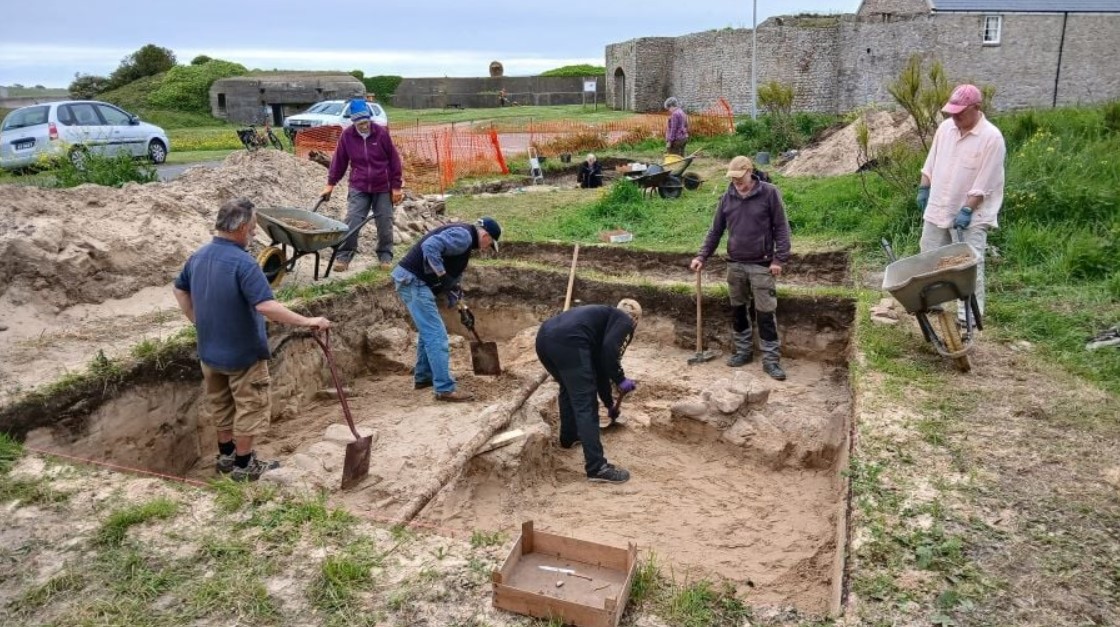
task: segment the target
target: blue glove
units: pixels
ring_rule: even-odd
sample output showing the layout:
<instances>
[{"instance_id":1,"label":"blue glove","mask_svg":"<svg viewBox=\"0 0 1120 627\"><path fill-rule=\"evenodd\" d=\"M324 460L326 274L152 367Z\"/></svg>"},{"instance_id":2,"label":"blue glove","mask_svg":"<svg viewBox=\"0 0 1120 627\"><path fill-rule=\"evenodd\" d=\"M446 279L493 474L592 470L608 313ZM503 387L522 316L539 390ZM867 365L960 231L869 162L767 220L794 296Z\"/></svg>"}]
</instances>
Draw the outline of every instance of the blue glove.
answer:
<instances>
[{"instance_id":1,"label":"blue glove","mask_svg":"<svg viewBox=\"0 0 1120 627\"><path fill-rule=\"evenodd\" d=\"M930 186L920 186L918 189L916 200L918 208L924 212L927 206L930 194Z\"/></svg>"},{"instance_id":2,"label":"blue glove","mask_svg":"<svg viewBox=\"0 0 1120 627\"><path fill-rule=\"evenodd\" d=\"M624 378L623 381L618 384L618 390L623 394L628 394L634 391L636 387L636 382L628 378Z\"/></svg>"},{"instance_id":3,"label":"blue glove","mask_svg":"<svg viewBox=\"0 0 1120 627\"><path fill-rule=\"evenodd\" d=\"M447 291L447 299L448 307L453 308L463 299L464 295L461 286L456 285L456 286Z\"/></svg>"},{"instance_id":4,"label":"blue glove","mask_svg":"<svg viewBox=\"0 0 1120 627\"><path fill-rule=\"evenodd\" d=\"M973 210L966 206L961 208L953 223L954 228L960 229L964 229L968 227L971 221Z\"/></svg>"},{"instance_id":5,"label":"blue glove","mask_svg":"<svg viewBox=\"0 0 1120 627\"><path fill-rule=\"evenodd\" d=\"M611 407L608 411L608 416L611 421L617 420L620 416L620 408L616 405Z\"/></svg>"}]
</instances>

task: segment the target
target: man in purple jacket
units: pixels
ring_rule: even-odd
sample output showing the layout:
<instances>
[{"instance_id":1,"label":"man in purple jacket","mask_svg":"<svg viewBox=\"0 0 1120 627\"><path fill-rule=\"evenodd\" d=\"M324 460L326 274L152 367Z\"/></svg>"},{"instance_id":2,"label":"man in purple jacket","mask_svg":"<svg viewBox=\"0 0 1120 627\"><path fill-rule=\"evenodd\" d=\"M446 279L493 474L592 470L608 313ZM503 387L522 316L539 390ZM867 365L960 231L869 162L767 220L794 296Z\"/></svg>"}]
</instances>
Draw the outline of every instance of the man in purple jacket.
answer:
<instances>
[{"instance_id":1,"label":"man in purple jacket","mask_svg":"<svg viewBox=\"0 0 1120 627\"><path fill-rule=\"evenodd\" d=\"M755 175L751 159L737 155L729 164L727 176L731 181L717 208L712 225L702 246L689 267L698 273L716 249L725 230L729 232L727 248L727 276L733 323L734 353L727 361L727 366L738 367L749 363L753 357L753 335L747 308L753 299L759 333L763 371L778 381L787 379L780 365L780 342L776 320L776 280L790 257L790 231L780 193L776 187Z\"/></svg>"},{"instance_id":2,"label":"man in purple jacket","mask_svg":"<svg viewBox=\"0 0 1120 627\"><path fill-rule=\"evenodd\" d=\"M381 269L390 269L393 258L393 206L402 200L402 167L400 158L387 129L372 122L369 108L363 99L355 99L350 102L350 118L353 124L342 132L330 165L327 184L320 197L325 201L329 200L335 186L350 167L346 222L351 230L361 224L372 209L378 235L377 254ZM355 233L340 246L333 270L340 272L346 271L357 249L359 233Z\"/></svg>"},{"instance_id":3,"label":"man in purple jacket","mask_svg":"<svg viewBox=\"0 0 1120 627\"><path fill-rule=\"evenodd\" d=\"M687 116L680 107L677 98L671 97L664 102L664 108L670 112L665 139L666 139L666 153L675 154L683 157L686 145L689 138Z\"/></svg>"}]
</instances>

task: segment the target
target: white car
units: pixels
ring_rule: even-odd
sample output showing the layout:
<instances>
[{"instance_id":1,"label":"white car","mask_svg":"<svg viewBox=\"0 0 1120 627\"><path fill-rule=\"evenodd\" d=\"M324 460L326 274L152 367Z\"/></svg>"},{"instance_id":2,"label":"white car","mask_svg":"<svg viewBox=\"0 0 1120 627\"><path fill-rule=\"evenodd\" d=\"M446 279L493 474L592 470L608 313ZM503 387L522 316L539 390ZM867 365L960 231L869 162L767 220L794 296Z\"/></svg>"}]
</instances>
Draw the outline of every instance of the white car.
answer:
<instances>
[{"instance_id":1,"label":"white car","mask_svg":"<svg viewBox=\"0 0 1120 627\"><path fill-rule=\"evenodd\" d=\"M283 125L285 131L290 135L301 130L318 126L331 125L346 127L350 125L350 101L344 100L332 100L316 103L305 112L284 118ZM388 123L387 115L383 108L377 103L367 102L366 104L371 112L373 122L386 127Z\"/></svg>"},{"instance_id":2,"label":"white car","mask_svg":"<svg viewBox=\"0 0 1120 627\"><path fill-rule=\"evenodd\" d=\"M49 158L68 157L78 163L88 154L114 155L124 153L139 157L145 156L158 165L166 160L170 147L166 132L160 127L140 121L138 117L107 103L96 101L62 101L23 107L8 113L0 127L0 168L15 170L35 165L45 156Z\"/></svg>"}]
</instances>

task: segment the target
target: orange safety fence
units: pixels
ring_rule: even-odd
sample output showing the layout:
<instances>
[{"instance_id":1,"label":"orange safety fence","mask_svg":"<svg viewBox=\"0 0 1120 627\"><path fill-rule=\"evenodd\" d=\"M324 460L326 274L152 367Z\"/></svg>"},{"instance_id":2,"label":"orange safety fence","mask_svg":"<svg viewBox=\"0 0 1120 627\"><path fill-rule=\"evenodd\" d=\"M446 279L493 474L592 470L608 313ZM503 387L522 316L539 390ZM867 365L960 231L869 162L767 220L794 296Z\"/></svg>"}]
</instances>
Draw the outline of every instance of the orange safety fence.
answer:
<instances>
[{"instance_id":1,"label":"orange safety fence","mask_svg":"<svg viewBox=\"0 0 1120 627\"><path fill-rule=\"evenodd\" d=\"M392 138L403 161L405 188L421 193L443 193L462 178L490 174L509 174L506 158L513 155L527 156L531 145L543 156L598 150L620 144L634 144L664 137L667 114L639 114L624 119L596 122L582 122L574 120L535 120L531 118L506 118L481 122L403 127L392 129ZM725 99L720 98L711 109L688 114L690 136L699 137L733 134L735 130L732 110ZM296 136L295 153L298 158L309 158L315 151L328 159L332 156L342 129L336 125L303 130Z\"/></svg>"}]
</instances>

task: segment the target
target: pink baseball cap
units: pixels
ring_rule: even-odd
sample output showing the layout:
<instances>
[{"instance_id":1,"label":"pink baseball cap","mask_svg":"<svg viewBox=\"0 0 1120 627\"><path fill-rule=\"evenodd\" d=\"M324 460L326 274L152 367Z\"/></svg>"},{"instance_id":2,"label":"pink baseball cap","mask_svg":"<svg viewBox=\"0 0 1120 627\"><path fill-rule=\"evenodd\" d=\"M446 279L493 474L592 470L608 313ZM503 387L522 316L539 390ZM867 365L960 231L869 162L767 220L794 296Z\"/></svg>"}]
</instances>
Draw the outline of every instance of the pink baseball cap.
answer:
<instances>
[{"instance_id":1,"label":"pink baseball cap","mask_svg":"<svg viewBox=\"0 0 1120 627\"><path fill-rule=\"evenodd\" d=\"M959 113L970 106L980 104L982 101L981 91L975 86L970 84L962 84L955 88L948 102L941 110L945 113L952 115Z\"/></svg>"}]
</instances>

